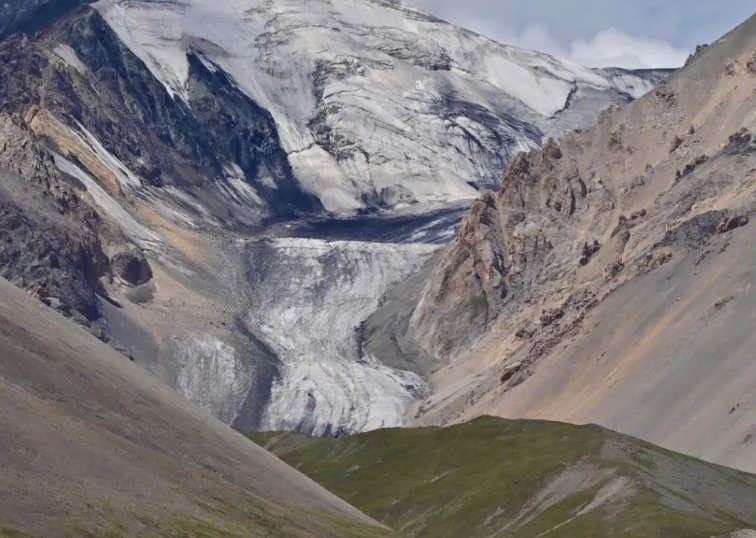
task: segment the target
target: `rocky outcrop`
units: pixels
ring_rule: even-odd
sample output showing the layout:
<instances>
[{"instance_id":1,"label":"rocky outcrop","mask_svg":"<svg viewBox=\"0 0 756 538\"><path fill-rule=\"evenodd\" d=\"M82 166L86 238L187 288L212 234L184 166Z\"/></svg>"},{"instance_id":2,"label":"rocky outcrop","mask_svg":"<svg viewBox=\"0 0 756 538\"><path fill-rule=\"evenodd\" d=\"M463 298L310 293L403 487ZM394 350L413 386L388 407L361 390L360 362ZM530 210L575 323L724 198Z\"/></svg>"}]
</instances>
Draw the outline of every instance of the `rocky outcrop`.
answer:
<instances>
[{"instance_id":1,"label":"rocky outcrop","mask_svg":"<svg viewBox=\"0 0 756 538\"><path fill-rule=\"evenodd\" d=\"M114 273L123 280L132 285L137 286L145 284L151 280L153 275L150 265L143 253L137 250L132 249L126 251L120 252L111 257L111 263Z\"/></svg>"},{"instance_id":2,"label":"rocky outcrop","mask_svg":"<svg viewBox=\"0 0 756 538\"><path fill-rule=\"evenodd\" d=\"M107 335L96 293L103 293L101 279L110 275L109 261L103 250L103 241L111 240L113 233L90 206L77 193L70 179L58 170L50 153L44 149L32 131L21 117L0 114L0 276L29 291L46 304L88 326L100 337Z\"/></svg>"},{"instance_id":3,"label":"rocky outcrop","mask_svg":"<svg viewBox=\"0 0 756 538\"><path fill-rule=\"evenodd\" d=\"M598 423L663 445L752 471L756 466L750 451L753 423L736 405L753 405L752 332L747 321L753 308L753 246L748 232L754 211L756 157L752 141L756 126L756 82L745 67L756 51L756 16L711 46L699 52L687 66L650 94L625 107L613 108L600 115L596 126L516 158L507 169L499 192L486 194L471 210L456 240L445 249L413 316L414 332L425 349L450 363L433 376L434 394L418 409L417 422L443 424L481 414ZM487 314L474 319L464 307L485 304Z\"/></svg>"},{"instance_id":4,"label":"rocky outcrop","mask_svg":"<svg viewBox=\"0 0 756 538\"><path fill-rule=\"evenodd\" d=\"M462 225L458 238L446 250L413 317L413 323L418 330L418 338L434 353L447 359L453 358L469 348L508 305L524 300L533 289L577 265L586 265L599 248L597 239L585 239L579 248L569 234L584 227L583 221L592 221L592 226L608 225L608 219L601 215L614 201L599 179L590 186L583 180L577 166L564 157L561 147L552 139L548 141L542 151L519 155L506 170L500 191L486 193L472 208Z\"/></svg>"}]
</instances>

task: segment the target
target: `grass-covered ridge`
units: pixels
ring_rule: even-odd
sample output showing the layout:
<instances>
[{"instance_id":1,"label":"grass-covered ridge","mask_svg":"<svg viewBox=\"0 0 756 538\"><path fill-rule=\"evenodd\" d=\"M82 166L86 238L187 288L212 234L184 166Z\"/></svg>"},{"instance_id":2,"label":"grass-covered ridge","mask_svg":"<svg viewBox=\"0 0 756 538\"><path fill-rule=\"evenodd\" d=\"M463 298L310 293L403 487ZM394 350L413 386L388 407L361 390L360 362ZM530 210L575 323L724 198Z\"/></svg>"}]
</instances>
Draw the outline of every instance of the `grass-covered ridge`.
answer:
<instances>
[{"instance_id":1,"label":"grass-covered ridge","mask_svg":"<svg viewBox=\"0 0 756 538\"><path fill-rule=\"evenodd\" d=\"M440 429L383 430L351 437L320 439L289 433L258 433L251 438L370 516L404 534L430 538L515 537L698 537L725 536L736 530L756 527L756 477L679 455L594 426L580 426L534 421L510 421L485 417L463 425Z\"/></svg>"}]
</instances>

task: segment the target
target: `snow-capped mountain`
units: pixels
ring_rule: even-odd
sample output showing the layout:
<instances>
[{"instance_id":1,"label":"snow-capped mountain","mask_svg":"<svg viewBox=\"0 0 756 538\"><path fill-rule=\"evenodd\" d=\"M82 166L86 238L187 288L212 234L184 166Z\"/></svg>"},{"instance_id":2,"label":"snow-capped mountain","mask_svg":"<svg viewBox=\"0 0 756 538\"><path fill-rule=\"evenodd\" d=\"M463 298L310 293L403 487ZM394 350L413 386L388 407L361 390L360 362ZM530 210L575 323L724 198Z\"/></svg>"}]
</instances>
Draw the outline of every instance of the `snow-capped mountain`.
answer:
<instances>
[{"instance_id":1,"label":"snow-capped mountain","mask_svg":"<svg viewBox=\"0 0 756 538\"><path fill-rule=\"evenodd\" d=\"M195 54L207 65L225 71L242 92L272 114L298 181L330 211L345 211L401 204L476 198L478 187L496 187L504 165L517 152L538 147L545 137L592 123L599 110L612 103L626 101L648 92L664 73L635 74L621 71L593 71L541 54L503 45L439 20L398 2L378 0L233 0L221 2L186 0L168 2L103 0L95 6L117 34L176 99L188 100L189 54Z\"/></svg>"},{"instance_id":2,"label":"snow-capped mountain","mask_svg":"<svg viewBox=\"0 0 756 538\"><path fill-rule=\"evenodd\" d=\"M315 433L351 432L402 423L408 404L426 391L423 380L401 359L388 366L366 348L360 330L394 286L421 268L441 244L452 238L464 212L481 187L494 187L514 152L539 146L544 139L593 122L601 109L642 94L667 73L585 69L544 55L502 45L429 16L397 2L369 0L102 1L92 6L66 0L53 0L34 14L29 2L13 2L0 14L1 32L20 27L28 32L0 39L0 172L0 241L0 274L94 331L216 416L240 429L289 428Z\"/></svg>"}]
</instances>

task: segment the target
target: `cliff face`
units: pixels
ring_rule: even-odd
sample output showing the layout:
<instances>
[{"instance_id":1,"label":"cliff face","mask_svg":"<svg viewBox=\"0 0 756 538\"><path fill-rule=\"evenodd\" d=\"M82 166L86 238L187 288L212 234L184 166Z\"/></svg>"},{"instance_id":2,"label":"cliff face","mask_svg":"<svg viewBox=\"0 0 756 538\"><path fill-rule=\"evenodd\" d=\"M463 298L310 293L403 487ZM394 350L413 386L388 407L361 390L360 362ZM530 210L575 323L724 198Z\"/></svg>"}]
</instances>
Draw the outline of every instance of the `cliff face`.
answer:
<instances>
[{"instance_id":1,"label":"cliff face","mask_svg":"<svg viewBox=\"0 0 756 538\"><path fill-rule=\"evenodd\" d=\"M419 338L431 352L448 359L467 349L499 315L503 309L526 299L535 287L560 276L575 264L575 255L587 262L599 247L595 240L586 241L582 247L574 245L575 238L570 236L579 228L607 226L609 219L605 210L613 203L611 194L599 182L589 185L581 178L577 163L564 156L561 148L551 139L541 152L519 155L508 168L499 193L487 192L473 206L462 224L458 238L445 250L413 319ZM579 232L578 238L591 232L596 233L594 229Z\"/></svg>"},{"instance_id":2,"label":"cliff face","mask_svg":"<svg viewBox=\"0 0 756 538\"><path fill-rule=\"evenodd\" d=\"M101 281L112 277L112 268L104 250L104 244L117 248L123 241L115 231L109 228L92 208L76 191L70 180L56 166L53 158L21 117L0 114L0 247L0 275L20 287L28 290L48 305L90 327L97 336L106 337L107 333L99 303L96 294L104 289Z\"/></svg>"},{"instance_id":3,"label":"cliff face","mask_svg":"<svg viewBox=\"0 0 756 538\"><path fill-rule=\"evenodd\" d=\"M485 194L468 214L456 240L446 248L413 316L412 324L424 348L455 364L435 377L436 395L424 404L419 419L435 423L492 411L509 416L534 416L576 421L591 420L680 449L696 447L726 462L743 448L745 435L715 449L711 441L702 440L687 420L662 428L649 403L657 394L684 416L688 391L699 391L700 412L716 424L716 413L737 405L722 402L727 376L753 376L741 347L751 334L735 330L744 311L727 307L737 297L746 305L751 296L742 293L750 279L746 260L754 252L745 239L754 205L756 150L752 134L756 128L756 19L752 19L703 52L652 93L630 105L602 113L595 128L570 134L559 144L550 142L541 150L519 156L509 166L498 192ZM718 360L701 352L722 339L699 300L700 311L678 311L681 298L714 291L724 296L710 298L721 333L730 335L720 349L728 358L728 374L710 381L721 373ZM736 431L747 432L751 422L732 413ZM696 351L683 352L670 342L683 337ZM677 364L677 377L666 377L662 365ZM612 327L599 341L596 327ZM605 399L588 398L585 387ZM611 340L627 344L618 350ZM642 356L634 347L643 344Z\"/></svg>"}]
</instances>

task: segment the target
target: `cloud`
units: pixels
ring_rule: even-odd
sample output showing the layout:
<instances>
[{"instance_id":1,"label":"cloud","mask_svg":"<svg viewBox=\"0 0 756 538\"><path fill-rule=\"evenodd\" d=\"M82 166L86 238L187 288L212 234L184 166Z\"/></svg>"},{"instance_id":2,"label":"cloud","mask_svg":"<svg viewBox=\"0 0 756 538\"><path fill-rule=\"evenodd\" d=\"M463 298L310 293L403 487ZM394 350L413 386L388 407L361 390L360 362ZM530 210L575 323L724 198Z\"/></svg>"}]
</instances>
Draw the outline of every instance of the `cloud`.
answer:
<instances>
[{"instance_id":1,"label":"cloud","mask_svg":"<svg viewBox=\"0 0 756 538\"><path fill-rule=\"evenodd\" d=\"M635 69L642 68L656 68L679 67L683 65L689 54L687 50L674 47L665 41L635 37L621 32L614 28L610 28L599 33L590 40L578 39L572 43L569 58L576 63L592 67L606 67L615 66Z\"/></svg>"},{"instance_id":2,"label":"cloud","mask_svg":"<svg viewBox=\"0 0 756 538\"><path fill-rule=\"evenodd\" d=\"M420 7L452 23L465 27L502 42L551 53L557 56L593 66L613 63L628 67L649 67L677 65L685 61L687 51L695 49L696 45L713 42L755 13L753 0L634 0L464 0L404 0Z\"/></svg>"},{"instance_id":3,"label":"cloud","mask_svg":"<svg viewBox=\"0 0 756 538\"><path fill-rule=\"evenodd\" d=\"M546 25L541 23L529 24L520 34L506 32L503 37L504 42L523 48L548 53L587 67L622 67L630 69L659 68L674 68L682 66L689 55L689 51L675 47L664 41L633 36L612 28L601 31L589 39L577 39L565 46L554 36Z\"/></svg>"}]
</instances>

